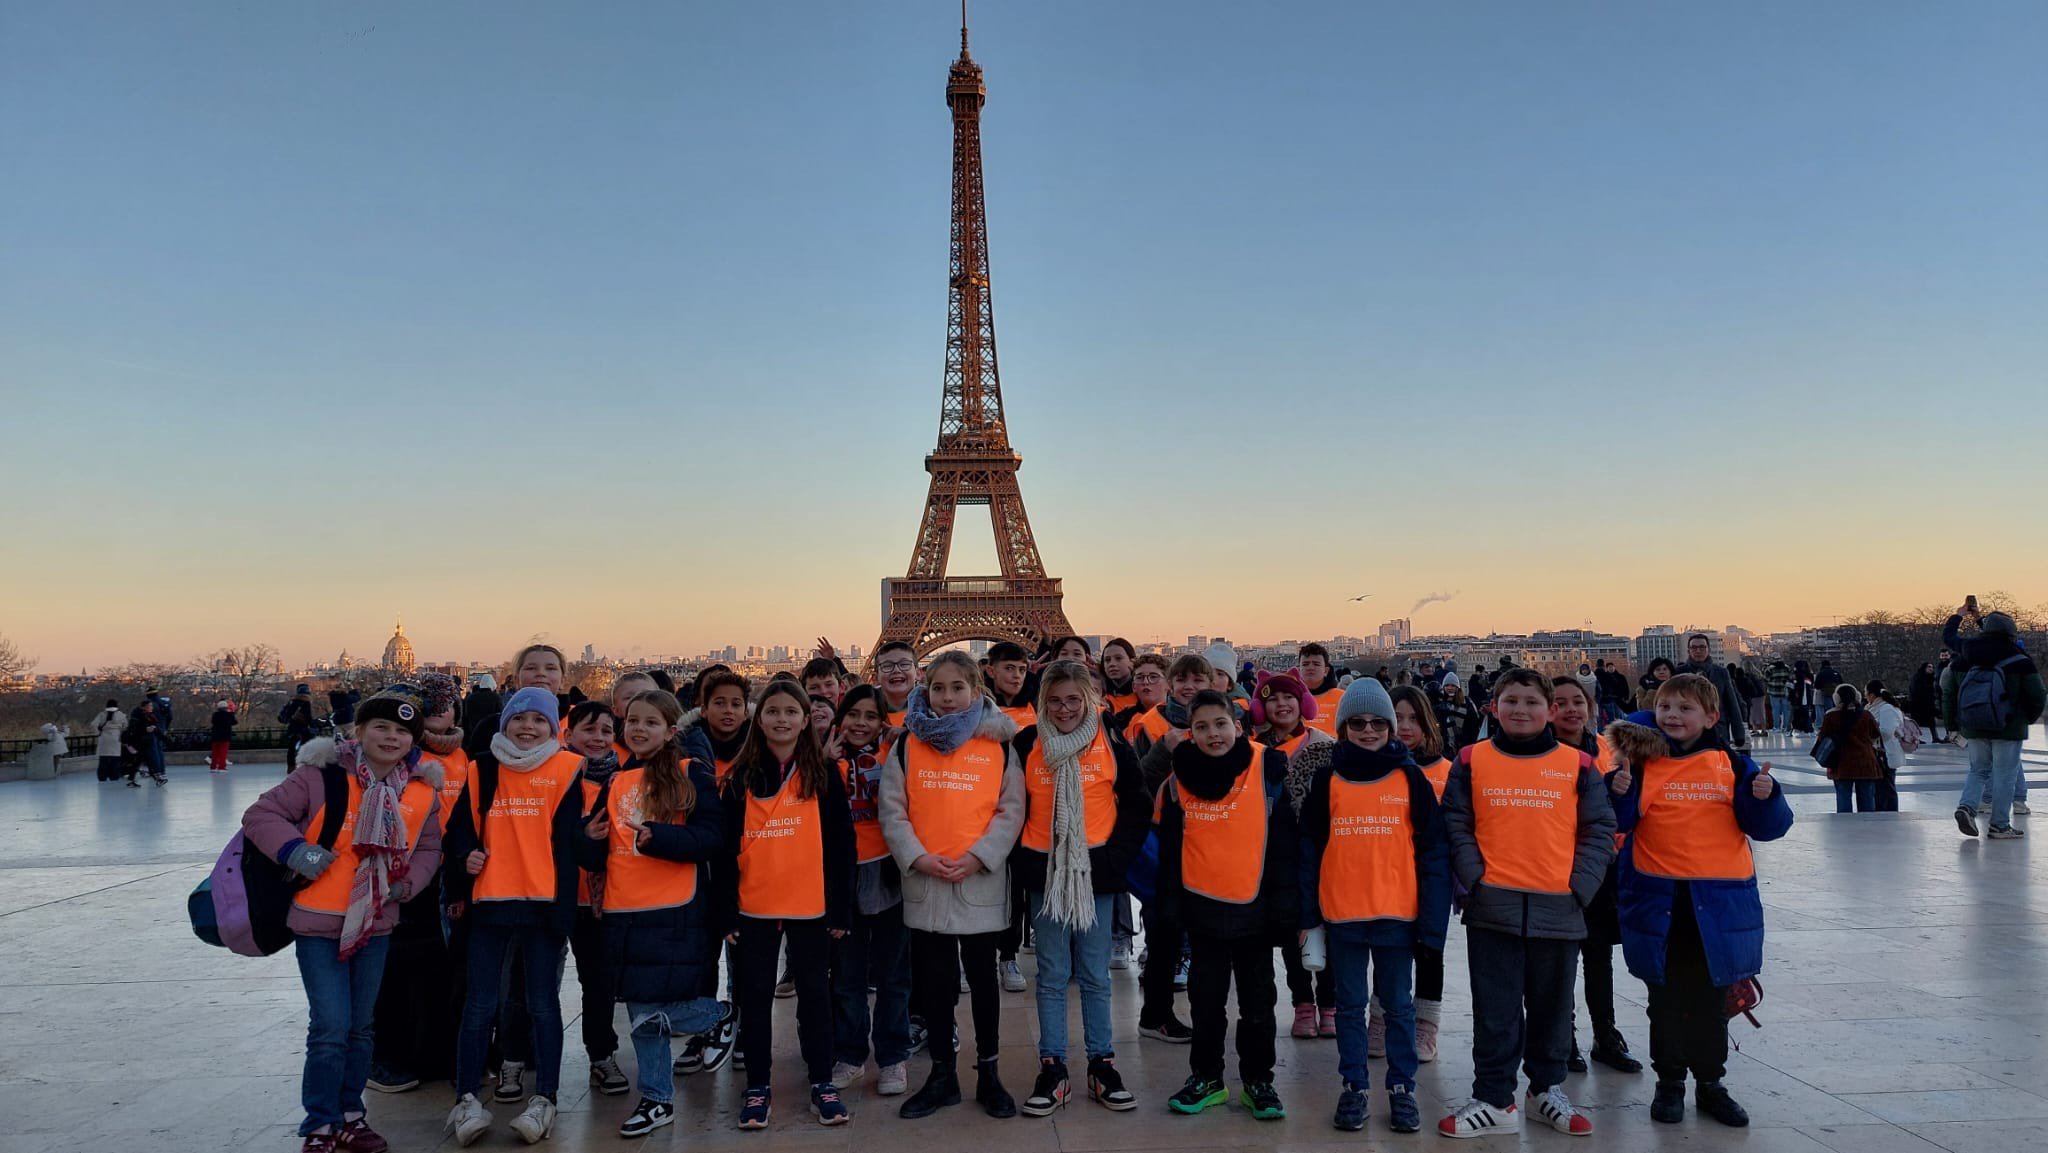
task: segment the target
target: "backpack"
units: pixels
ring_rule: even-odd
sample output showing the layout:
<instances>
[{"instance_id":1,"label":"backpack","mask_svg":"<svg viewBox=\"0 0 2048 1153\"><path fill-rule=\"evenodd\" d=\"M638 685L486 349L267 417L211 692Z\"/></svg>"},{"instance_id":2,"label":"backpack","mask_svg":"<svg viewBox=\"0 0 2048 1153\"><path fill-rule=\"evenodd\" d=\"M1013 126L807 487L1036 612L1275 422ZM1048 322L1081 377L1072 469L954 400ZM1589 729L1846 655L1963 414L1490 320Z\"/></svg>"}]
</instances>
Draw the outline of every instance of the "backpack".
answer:
<instances>
[{"instance_id":1,"label":"backpack","mask_svg":"<svg viewBox=\"0 0 2048 1153\"><path fill-rule=\"evenodd\" d=\"M1990 666L1973 666L1965 672L1957 692L1957 715L1961 727L1968 730L1996 732L2006 728L2013 716L2005 673L2005 667L2023 662L2027 659L2024 653L2016 653Z\"/></svg>"},{"instance_id":2,"label":"backpack","mask_svg":"<svg viewBox=\"0 0 2048 1153\"><path fill-rule=\"evenodd\" d=\"M1904 717L1897 729L1895 735L1903 751L1910 753L1917 751L1924 740L1924 733L1912 719Z\"/></svg>"},{"instance_id":3,"label":"backpack","mask_svg":"<svg viewBox=\"0 0 2048 1153\"><path fill-rule=\"evenodd\" d=\"M304 883L301 878L257 849L244 833L237 832L223 849L209 875L188 895L188 917L195 935L204 942L246 956L269 956L290 945L296 937L286 923L296 890ZM324 791L323 816L316 843L332 850L348 811L348 773L337 765L321 766Z\"/></svg>"}]
</instances>

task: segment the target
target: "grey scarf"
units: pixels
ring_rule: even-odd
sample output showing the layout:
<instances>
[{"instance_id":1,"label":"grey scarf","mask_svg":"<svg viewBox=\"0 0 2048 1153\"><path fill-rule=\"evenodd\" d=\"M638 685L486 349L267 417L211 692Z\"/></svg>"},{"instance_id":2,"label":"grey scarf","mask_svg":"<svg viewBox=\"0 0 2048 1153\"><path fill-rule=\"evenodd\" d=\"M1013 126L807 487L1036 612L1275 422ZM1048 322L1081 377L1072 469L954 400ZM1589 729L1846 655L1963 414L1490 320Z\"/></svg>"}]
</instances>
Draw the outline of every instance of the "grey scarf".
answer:
<instances>
[{"instance_id":1,"label":"grey scarf","mask_svg":"<svg viewBox=\"0 0 2048 1153\"><path fill-rule=\"evenodd\" d=\"M1041 726L1038 739L1042 754L1053 774L1053 823L1045 887L1045 915L1081 933L1094 928L1096 914L1079 762L1080 755L1095 741L1099 731L1099 713L1087 709L1083 723L1070 733L1060 735L1049 724Z\"/></svg>"}]
</instances>

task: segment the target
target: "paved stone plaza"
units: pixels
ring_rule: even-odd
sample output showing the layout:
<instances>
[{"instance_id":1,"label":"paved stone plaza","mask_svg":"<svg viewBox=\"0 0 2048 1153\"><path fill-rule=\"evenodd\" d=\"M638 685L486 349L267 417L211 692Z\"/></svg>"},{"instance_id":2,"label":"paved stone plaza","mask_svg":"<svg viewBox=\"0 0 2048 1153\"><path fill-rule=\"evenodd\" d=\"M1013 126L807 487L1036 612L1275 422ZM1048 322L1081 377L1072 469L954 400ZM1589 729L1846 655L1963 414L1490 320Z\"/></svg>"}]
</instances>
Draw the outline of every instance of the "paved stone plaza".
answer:
<instances>
[{"instance_id":1,"label":"paved stone plaza","mask_svg":"<svg viewBox=\"0 0 2048 1153\"><path fill-rule=\"evenodd\" d=\"M1770 925L1761 1031L1738 1022L1729 1084L1756 1120L1746 1133L1689 1118L1679 1127L1654 1126L1646 1115L1652 1080L1597 1069L1568 1083L1599 1129L1589 1142L1542 1130L1474 1144L1607 1150L1908 1151L2048 1148L2048 866L2042 845L1964 840L1949 819L1962 768L1956 749L1923 749L1901 772L1902 814L1834 817L1829 783L1782 741L1763 753L1776 762L1801 820L1787 839L1758 852ZM306 1009L290 955L254 961L201 945L187 929L183 903L250 801L282 771L274 764L238 767L222 780L182 767L166 789L97 785L88 772L49 782L0 783L0 1152L293 1150ZM1169 1115L1163 1102L1186 1074L1187 1050L1136 1037L1136 973L1116 973L1118 1062L1142 1100L1137 1113L1116 1115L1079 1099L1053 1118L992 1122L970 1104L927 1121L906 1123L866 1085L849 1092L853 1125L823 1130L804 1111L792 1023L778 1027L778 1113L765 1135L733 1129L741 1073L683 1079L678 1124L648 1141L651 1149L711 1146L981 1150L999 1153L1250 1146L1453 1149L1433 1132L1399 1138L1385 1131L1380 1093L1366 1134L1340 1135L1328 1125L1336 1088L1334 1042L1280 1040L1278 1085L1291 1113L1285 1123L1257 1124L1234 1107L1191 1118ZM635 1098L593 1098L587 1090L572 986L557 1150L626 1149L615 1130ZM1421 1073L1426 1122L1468 1094L1470 1069L1462 935L1453 927L1442 1060ZM439 1147L448 1091L435 1085L394 1098L371 1094L372 1120L400 1152ZM1033 1076L1035 1018L1029 993L1005 994L1004 1075L1020 1097ZM1623 1027L1641 1056L1648 1049L1640 984L1622 975ZM475 1149L519 1147L498 1107L498 1126ZM2027 756L2036 783L2048 782L2048 752L2037 738Z\"/></svg>"}]
</instances>

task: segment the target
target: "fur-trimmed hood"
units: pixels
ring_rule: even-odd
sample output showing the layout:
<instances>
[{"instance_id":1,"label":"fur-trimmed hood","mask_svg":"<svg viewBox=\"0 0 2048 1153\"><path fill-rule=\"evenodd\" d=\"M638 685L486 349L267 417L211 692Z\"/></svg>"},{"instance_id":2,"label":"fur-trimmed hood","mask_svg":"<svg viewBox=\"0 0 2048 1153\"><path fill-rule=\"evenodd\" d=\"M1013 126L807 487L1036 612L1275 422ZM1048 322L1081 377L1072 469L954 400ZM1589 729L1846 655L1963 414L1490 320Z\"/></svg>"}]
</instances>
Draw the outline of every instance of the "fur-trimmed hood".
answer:
<instances>
[{"instance_id":1,"label":"fur-trimmed hood","mask_svg":"<svg viewBox=\"0 0 2048 1153\"><path fill-rule=\"evenodd\" d=\"M1604 774L1624 765L1638 769L1651 760L1669 755L1670 743L1661 730L1627 720L1616 720L1603 732L1621 765L1603 765L1598 768Z\"/></svg>"},{"instance_id":2,"label":"fur-trimmed hood","mask_svg":"<svg viewBox=\"0 0 2048 1153\"><path fill-rule=\"evenodd\" d=\"M995 704L992 697L985 697L984 716L974 736L1006 743L1013 741L1020 731L1016 723Z\"/></svg>"}]
</instances>

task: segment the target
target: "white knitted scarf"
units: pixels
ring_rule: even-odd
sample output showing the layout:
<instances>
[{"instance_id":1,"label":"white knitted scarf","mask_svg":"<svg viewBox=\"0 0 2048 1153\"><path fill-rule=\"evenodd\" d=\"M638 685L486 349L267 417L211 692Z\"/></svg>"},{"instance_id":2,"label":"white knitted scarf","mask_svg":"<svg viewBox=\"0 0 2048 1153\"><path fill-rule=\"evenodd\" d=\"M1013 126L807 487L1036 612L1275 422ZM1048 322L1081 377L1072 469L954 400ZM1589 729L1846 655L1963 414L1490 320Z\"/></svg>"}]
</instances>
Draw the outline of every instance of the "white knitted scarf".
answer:
<instances>
[{"instance_id":1,"label":"white knitted scarf","mask_svg":"<svg viewBox=\"0 0 2048 1153\"><path fill-rule=\"evenodd\" d=\"M1043 755L1053 774L1053 825L1045 887L1045 911L1050 918L1082 933L1094 928L1096 919L1079 756L1096 740L1100 724L1098 714L1089 709L1082 724L1069 734L1056 733L1050 724L1040 725L1039 742Z\"/></svg>"}]
</instances>

